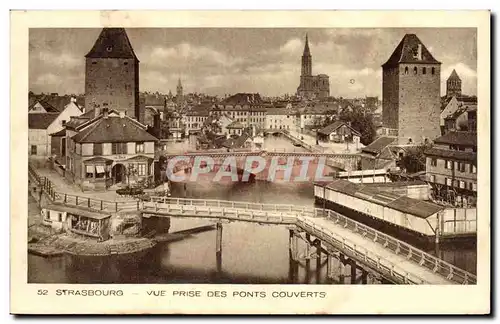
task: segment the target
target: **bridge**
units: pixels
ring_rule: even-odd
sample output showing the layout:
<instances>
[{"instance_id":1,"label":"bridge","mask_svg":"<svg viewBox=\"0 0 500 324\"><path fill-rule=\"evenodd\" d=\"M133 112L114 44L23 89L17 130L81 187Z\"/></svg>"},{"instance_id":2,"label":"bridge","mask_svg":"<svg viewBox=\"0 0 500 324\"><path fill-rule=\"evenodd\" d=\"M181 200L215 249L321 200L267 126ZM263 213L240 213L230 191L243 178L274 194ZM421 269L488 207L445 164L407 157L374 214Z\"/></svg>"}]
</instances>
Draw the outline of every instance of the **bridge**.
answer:
<instances>
[{"instance_id":1,"label":"bridge","mask_svg":"<svg viewBox=\"0 0 500 324\"><path fill-rule=\"evenodd\" d=\"M290 257L297 262L303 254L309 260L313 254L317 262L317 268L322 265L323 256L327 259L327 275L333 276L333 260L337 258L342 266L348 265L351 270L351 283L357 283L357 273L361 271L361 282L366 284L368 276L399 284L473 284L477 282L476 276L399 240L353 220L331 210L304 206L269 204L201 199L190 199L159 197L151 197L151 201L112 202L66 194L55 191L49 180L30 171L30 179L35 182L53 203L90 210L114 213L122 211L136 211L142 213L143 217L201 218L214 220L217 224L216 247L217 262L220 266L222 251L222 222L240 221L261 224L283 225L288 226L290 235L289 245ZM305 252L300 251L298 241L300 239L307 243Z\"/></svg>"},{"instance_id":2,"label":"bridge","mask_svg":"<svg viewBox=\"0 0 500 324\"><path fill-rule=\"evenodd\" d=\"M260 151L245 151L223 152L188 152L181 154L163 154L162 156L168 161L177 157L190 157L189 161L182 162L183 164L179 164L179 168L192 167L196 157L208 157L212 159L214 165L222 165L228 157L235 158L236 162L237 168L243 170L248 169L247 161L253 158L263 158L266 162L266 168L263 170L269 170L272 158L279 158L282 164L286 164L288 159L294 159L294 165L301 165L299 158L311 158L310 165L317 165L320 160L325 160L325 174L341 169L347 171L356 170L361 157L358 153L330 153L308 152L287 152L267 151L264 150Z\"/></svg>"}]
</instances>

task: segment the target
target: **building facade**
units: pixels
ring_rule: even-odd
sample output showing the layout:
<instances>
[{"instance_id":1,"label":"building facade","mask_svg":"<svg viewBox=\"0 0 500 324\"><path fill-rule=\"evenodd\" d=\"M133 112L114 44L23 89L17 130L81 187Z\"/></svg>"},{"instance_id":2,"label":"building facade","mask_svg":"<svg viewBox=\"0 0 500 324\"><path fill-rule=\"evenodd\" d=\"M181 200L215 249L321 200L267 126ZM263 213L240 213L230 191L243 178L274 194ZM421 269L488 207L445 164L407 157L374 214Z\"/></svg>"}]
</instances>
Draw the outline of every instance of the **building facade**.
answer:
<instances>
[{"instance_id":1,"label":"building facade","mask_svg":"<svg viewBox=\"0 0 500 324\"><path fill-rule=\"evenodd\" d=\"M66 134L66 168L65 177L77 184L84 190L104 190L114 185L128 185L142 183L146 185L154 181L154 171L155 145L159 140L146 131L147 126L128 116L122 111L118 112L104 110L101 114L74 127L67 127Z\"/></svg>"},{"instance_id":2,"label":"building facade","mask_svg":"<svg viewBox=\"0 0 500 324\"><path fill-rule=\"evenodd\" d=\"M305 45L304 49L301 62L301 72L300 81L299 85L297 89L297 96L307 99L320 98L326 98L330 96L330 91L329 76L325 74L312 75L312 56L310 52L307 33L306 35Z\"/></svg>"},{"instance_id":3,"label":"building facade","mask_svg":"<svg viewBox=\"0 0 500 324\"><path fill-rule=\"evenodd\" d=\"M476 206L477 192L477 133L469 132L454 131L446 134L438 138L434 141L434 146L425 152L426 158L426 179L431 186L432 190L433 198L437 201L445 202L454 206L467 207L472 207Z\"/></svg>"},{"instance_id":4,"label":"building facade","mask_svg":"<svg viewBox=\"0 0 500 324\"><path fill-rule=\"evenodd\" d=\"M294 112L288 109L284 108L271 108L267 110L266 115L265 129L274 130L296 130L296 116Z\"/></svg>"},{"instance_id":5,"label":"building facade","mask_svg":"<svg viewBox=\"0 0 500 324\"><path fill-rule=\"evenodd\" d=\"M141 108L139 96L139 61L134 51L124 28L103 28L99 36L91 50L86 54L85 77L85 102L87 110L91 110L95 107L107 108L111 110L124 111L128 117L137 119L140 123L144 121L144 113Z\"/></svg>"},{"instance_id":6,"label":"building facade","mask_svg":"<svg viewBox=\"0 0 500 324\"><path fill-rule=\"evenodd\" d=\"M386 134L392 134L397 136L399 144L415 144L424 143L441 135L439 123L440 111L440 62L435 59L415 34L406 34L394 51L387 62L382 65L383 71L383 127L387 130Z\"/></svg>"}]
</instances>

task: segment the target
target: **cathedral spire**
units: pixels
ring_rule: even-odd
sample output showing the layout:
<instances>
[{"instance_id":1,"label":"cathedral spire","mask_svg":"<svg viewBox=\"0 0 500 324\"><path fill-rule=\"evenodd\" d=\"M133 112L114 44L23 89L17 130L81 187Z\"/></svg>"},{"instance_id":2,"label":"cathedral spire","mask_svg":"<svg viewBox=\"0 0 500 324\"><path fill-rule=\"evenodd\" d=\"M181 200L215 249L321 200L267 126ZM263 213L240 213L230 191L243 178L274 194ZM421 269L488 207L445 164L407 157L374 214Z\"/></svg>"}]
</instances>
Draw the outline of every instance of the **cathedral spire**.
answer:
<instances>
[{"instance_id":1,"label":"cathedral spire","mask_svg":"<svg viewBox=\"0 0 500 324\"><path fill-rule=\"evenodd\" d=\"M311 56L308 42L308 34L306 33L305 47L304 48L303 56Z\"/></svg>"}]
</instances>

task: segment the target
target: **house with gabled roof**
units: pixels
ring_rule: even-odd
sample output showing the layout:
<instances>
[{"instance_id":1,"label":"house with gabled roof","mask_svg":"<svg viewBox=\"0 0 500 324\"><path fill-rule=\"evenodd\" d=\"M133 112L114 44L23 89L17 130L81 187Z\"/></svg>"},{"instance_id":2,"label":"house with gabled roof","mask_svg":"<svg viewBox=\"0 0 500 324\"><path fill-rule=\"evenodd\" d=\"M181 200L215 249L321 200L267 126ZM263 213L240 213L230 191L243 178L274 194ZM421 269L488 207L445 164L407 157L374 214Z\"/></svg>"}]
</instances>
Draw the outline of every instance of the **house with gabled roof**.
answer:
<instances>
[{"instance_id":1,"label":"house with gabled roof","mask_svg":"<svg viewBox=\"0 0 500 324\"><path fill-rule=\"evenodd\" d=\"M29 155L32 160L44 160L55 155L60 155L60 147L62 142L61 138L53 145L51 134L57 133L64 129L65 125L72 117L81 115L82 113L79 106L72 100L65 105L61 112L47 112L29 113L28 116L29 142Z\"/></svg>"},{"instance_id":2,"label":"house with gabled roof","mask_svg":"<svg viewBox=\"0 0 500 324\"><path fill-rule=\"evenodd\" d=\"M109 111L104 108L101 113L93 118L72 123L68 126L66 136L67 140L66 177L80 186L83 190L87 189L94 190L105 190L114 185L127 185L141 183L148 184L154 181L155 144L159 142L157 138L147 132L147 126L128 116L122 111Z\"/></svg>"}]
</instances>

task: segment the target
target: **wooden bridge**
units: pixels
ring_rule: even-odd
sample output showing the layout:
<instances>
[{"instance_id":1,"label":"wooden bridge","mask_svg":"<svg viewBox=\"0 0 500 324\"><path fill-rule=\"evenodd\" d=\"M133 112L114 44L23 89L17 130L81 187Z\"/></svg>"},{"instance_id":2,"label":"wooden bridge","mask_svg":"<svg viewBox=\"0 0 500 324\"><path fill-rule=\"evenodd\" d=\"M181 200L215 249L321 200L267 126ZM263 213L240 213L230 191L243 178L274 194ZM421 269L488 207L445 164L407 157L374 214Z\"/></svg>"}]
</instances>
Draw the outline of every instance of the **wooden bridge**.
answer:
<instances>
[{"instance_id":1,"label":"wooden bridge","mask_svg":"<svg viewBox=\"0 0 500 324\"><path fill-rule=\"evenodd\" d=\"M333 211L313 207L277 204L261 204L257 203L202 199L191 199L160 197L151 197L151 201L111 202L57 192L46 178L37 176L30 171L30 179L34 180L53 202L86 209L107 211L111 213L135 210L142 213L144 217L153 216L162 217L211 219L217 222L217 237L216 252L219 258L222 250L222 221L240 221L264 224L287 225L290 230L290 253L296 260L299 254L297 240L304 233L308 242L307 249L314 246L319 263L321 253L326 253L328 260L328 272L332 272L330 258L336 258L348 263L356 274L356 269L362 270L363 275L370 274L396 284L476 284L476 276L412 246ZM311 240L312 235L315 239Z\"/></svg>"}]
</instances>

